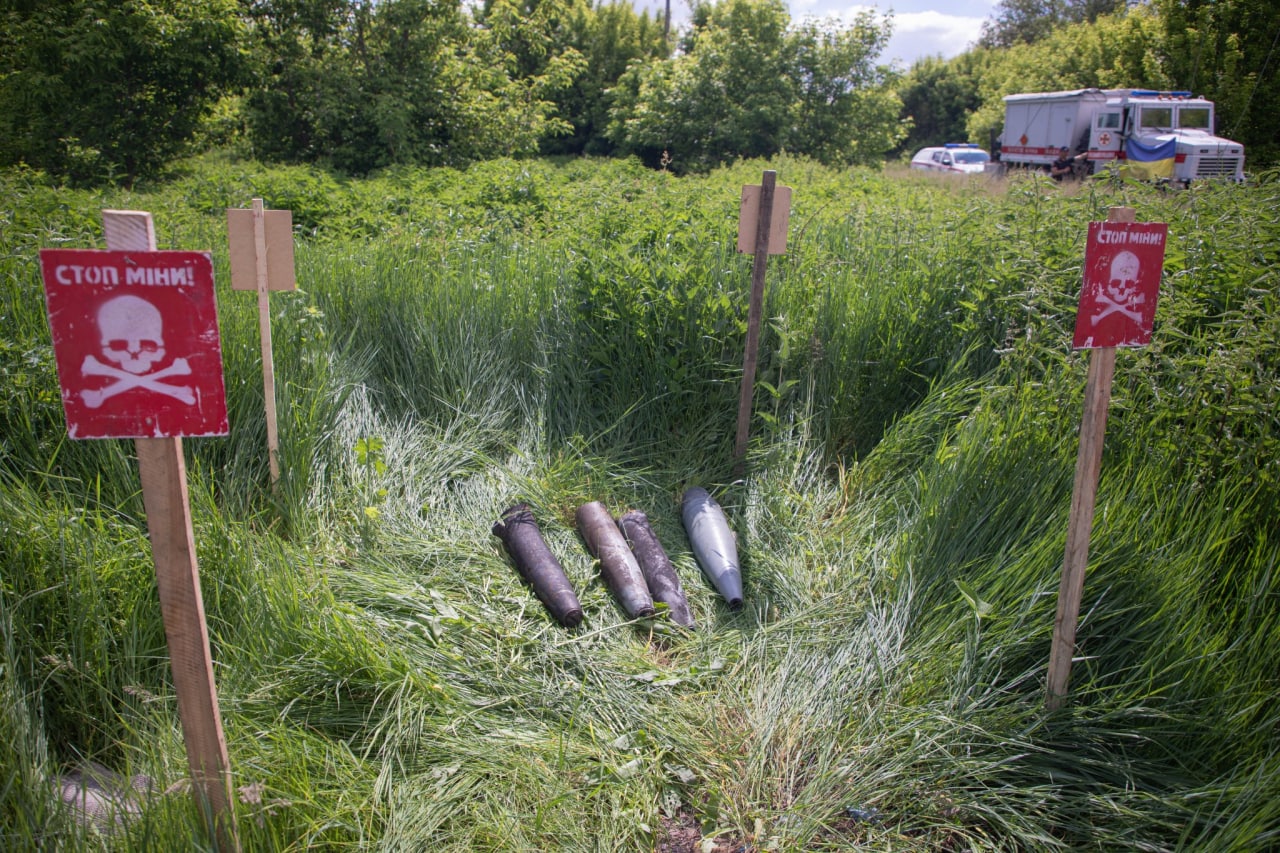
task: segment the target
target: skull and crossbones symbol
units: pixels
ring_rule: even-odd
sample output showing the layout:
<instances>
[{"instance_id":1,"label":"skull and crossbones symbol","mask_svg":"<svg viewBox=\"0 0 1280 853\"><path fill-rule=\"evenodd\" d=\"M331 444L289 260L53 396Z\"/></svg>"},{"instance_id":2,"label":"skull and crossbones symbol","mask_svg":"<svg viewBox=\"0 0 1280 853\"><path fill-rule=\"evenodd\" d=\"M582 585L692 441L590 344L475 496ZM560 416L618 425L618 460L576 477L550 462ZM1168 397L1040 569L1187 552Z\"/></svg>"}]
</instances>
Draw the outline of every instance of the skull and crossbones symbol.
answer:
<instances>
[{"instance_id":1,"label":"skull and crossbones symbol","mask_svg":"<svg viewBox=\"0 0 1280 853\"><path fill-rule=\"evenodd\" d=\"M1137 279L1140 265L1138 257L1132 253L1127 251L1118 253L1111 263L1108 283L1101 288L1098 294L1098 301L1104 306L1102 311L1091 317L1091 324L1095 326L1110 315L1118 313L1137 323L1142 323L1142 316L1138 309L1146 300L1146 295L1138 291Z\"/></svg>"},{"instance_id":2,"label":"skull and crossbones symbol","mask_svg":"<svg viewBox=\"0 0 1280 853\"><path fill-rule=\"evenodd\" d=\"M190 375L192 371L185 358L177 358L166 368L147 372L166 355L161 314L153 304L137 296L122 295L107 301L100 308L97 314L101 351L106 363L91 355L86 356L80 368L84 376L105 377L117 380L101 389L80 391L81 400L90 408L98 408L107 400L132 389L139 388L162 394L189 405L196 400L191 386L173 385L160 381L169 377Z\"/></svg>"}]
</instances>

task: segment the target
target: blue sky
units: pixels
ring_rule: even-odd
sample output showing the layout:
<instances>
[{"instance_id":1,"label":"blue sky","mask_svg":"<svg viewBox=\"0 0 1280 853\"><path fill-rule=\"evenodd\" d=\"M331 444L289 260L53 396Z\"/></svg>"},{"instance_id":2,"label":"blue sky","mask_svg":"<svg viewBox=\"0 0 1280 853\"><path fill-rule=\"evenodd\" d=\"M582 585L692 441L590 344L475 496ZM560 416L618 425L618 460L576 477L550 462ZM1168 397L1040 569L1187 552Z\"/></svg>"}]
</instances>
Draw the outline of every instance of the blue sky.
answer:
<instances>
[{"instance_id":1,"label":"blue sky","mask_svg":"<svg viewBox=\"0 0 1280 853\"><path fill-rule=\"evenodd\" d=\"M853 0L788 0L792 18L799 19L807 16L849 18L866 9L882 15L892 14L893 34L881 62L893 61L904 69L921 57L938 54L948 58L962 52L977 39L983 22L990 16L995 4L993 0L953 0L947 3L936 0L897 0L891 3L875 3ZM688 21L689 4L684 0L671 0L673 22ZM632 0L638 10L647 8L661 14L665 0Z\"/></svg>"}]
</instances>

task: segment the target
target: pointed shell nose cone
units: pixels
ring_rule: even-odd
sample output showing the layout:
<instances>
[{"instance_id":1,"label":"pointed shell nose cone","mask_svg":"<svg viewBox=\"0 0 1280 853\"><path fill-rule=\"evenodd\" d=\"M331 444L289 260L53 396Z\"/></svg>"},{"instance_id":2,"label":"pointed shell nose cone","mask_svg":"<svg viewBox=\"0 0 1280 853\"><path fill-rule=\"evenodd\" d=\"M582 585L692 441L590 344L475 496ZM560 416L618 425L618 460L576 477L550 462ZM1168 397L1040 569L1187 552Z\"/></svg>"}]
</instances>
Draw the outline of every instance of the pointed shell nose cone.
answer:
<instances>
[{"instance_id":1,"label":"pointed shell nose cone","mask_svg":"<svg viewBox=\"0 0 1280 853\"><path fill-rule=\"evenodd\" d=\"M704 573L733 610L741 609L743 602L743 590L735 539L721 508L704 488L694 487L685 492L682 504L682 517L696 559Z\"/></svg>"},{"instance_id":2,"label":"pointed shell nose cone","mask_svg":"<svg viewBox=\"0 0 1280 853\"><path fill-rule=\"evenodd\" d=\"M678 577L666 553L652 528L645 513L639 510L630 510L620 517L618 524L640 567L653 599L668 606L671 620L685 628L694 628L696 625Z\"/></svg>"},{"instance_id":3,"label":"pointed shell nose cone","mask_svg":"<svg viewBox=\"0 0 1280 853\"><path fill-rule=\"evenodd\" d=\"M578 529L592 554L599 560L602 574L609 588L631 618L654 616L655 609L641 569L609 511L599 502L590 502L579 507L576 513Z\"/></svg>"}]
</instances>

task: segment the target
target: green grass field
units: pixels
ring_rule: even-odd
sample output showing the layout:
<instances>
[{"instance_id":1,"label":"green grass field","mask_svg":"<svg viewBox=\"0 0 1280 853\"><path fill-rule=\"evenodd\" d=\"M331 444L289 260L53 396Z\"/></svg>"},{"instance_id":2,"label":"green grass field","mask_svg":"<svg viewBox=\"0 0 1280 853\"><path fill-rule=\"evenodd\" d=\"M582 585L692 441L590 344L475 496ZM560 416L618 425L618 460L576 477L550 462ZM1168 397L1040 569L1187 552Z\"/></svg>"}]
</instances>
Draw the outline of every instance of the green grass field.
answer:
<instances>
[{"instance_id":1,"label":"green grass field","mask_svg":"<svg viewBox=\"0 0 1280 853\"><path fill-rule=\"evenodd\" d=\"M894 170L838 172L787 158L681 179L617 161L493 162L462 171L398 171L350 183L305 168L272 168L206 157L155 187L97 193L62 189L29 172L4 172L0 223L0 848L178 850L211 844L191 794L132 441L68 441L39 279L40 247L102 248L102 208L150 210L161 247L213 251L232 434L185 441L195 536L244 850L1265 850L1280 844L1280 183L1266 174L1247 187L1197 186L1183 193L1104 181L1063 188L1041 178L959 184ZM1045 712L1045 679L1071 496L1088 355L1070 351L1087 225L1122 204L1170 229L1153 344L1119 352L1070 697L1062 711ZM625 617L574 528L574 509L591 500L646 511L681 576L698 628ZM271 296L283 480L270 489L255 296L230 290L224 211L257 197L294 213L299 291ZM735 253L739 189L771 167L794 192L788 252L771 261L747 475L734 478L732 453L752 259ZM586 610L581 627L561 629L522 583L490 527L508 505L528 502ZM715 493L738 537L748 602L731 613L699 572L679 518L679 495L695 484ZM104 831L60 803L55 780L86 761L152 781L138 808Z\"/></svg>"}]
</instances>

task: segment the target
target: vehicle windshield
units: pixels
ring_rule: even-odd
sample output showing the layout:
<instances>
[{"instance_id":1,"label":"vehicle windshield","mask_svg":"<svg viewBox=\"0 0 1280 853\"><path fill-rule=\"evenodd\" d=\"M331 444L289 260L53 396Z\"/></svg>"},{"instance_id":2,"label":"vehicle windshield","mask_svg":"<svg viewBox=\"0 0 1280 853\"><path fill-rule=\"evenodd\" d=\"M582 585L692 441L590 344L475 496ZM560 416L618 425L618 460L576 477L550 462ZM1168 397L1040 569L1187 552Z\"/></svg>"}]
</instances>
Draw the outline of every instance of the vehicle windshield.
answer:
<instances>
[{"instance_id":1,"label":"vehicle windshield","mask_svg":"<svg viewBox=\"0 0 1280 853\"><path fill-rule=\"evenodd\" d=\"M1211 125L1211 110L1206 107L1182 107L1179 111L1179 121L1180 127L1188 129L1209 129Z\"/></svg>"},{"instance_id":2,"label":"vehicle windshield","mask_svg":"<svg viewBox=\"0 0 1280 853\"><path fill-rule=\"evenodd\" d=\"M1151 130L1172 129L1173 125L1172 118L1173 111L1171 107L1144 107L1141 112L1140 121L1140 127L1145 130Z\"/></svg>"},{"instance_id":3,"label":"vehicle windshield","mask_svg":"<svg viewBox=\"0 0 1280 853\"><path fill-rule=\"evenodd\" d=\"M987 162L990 159L988 154L984 151L969 151L962 150L951 153L955 162L961 164L979 164Z\"/></svg>"}]
</instances>

